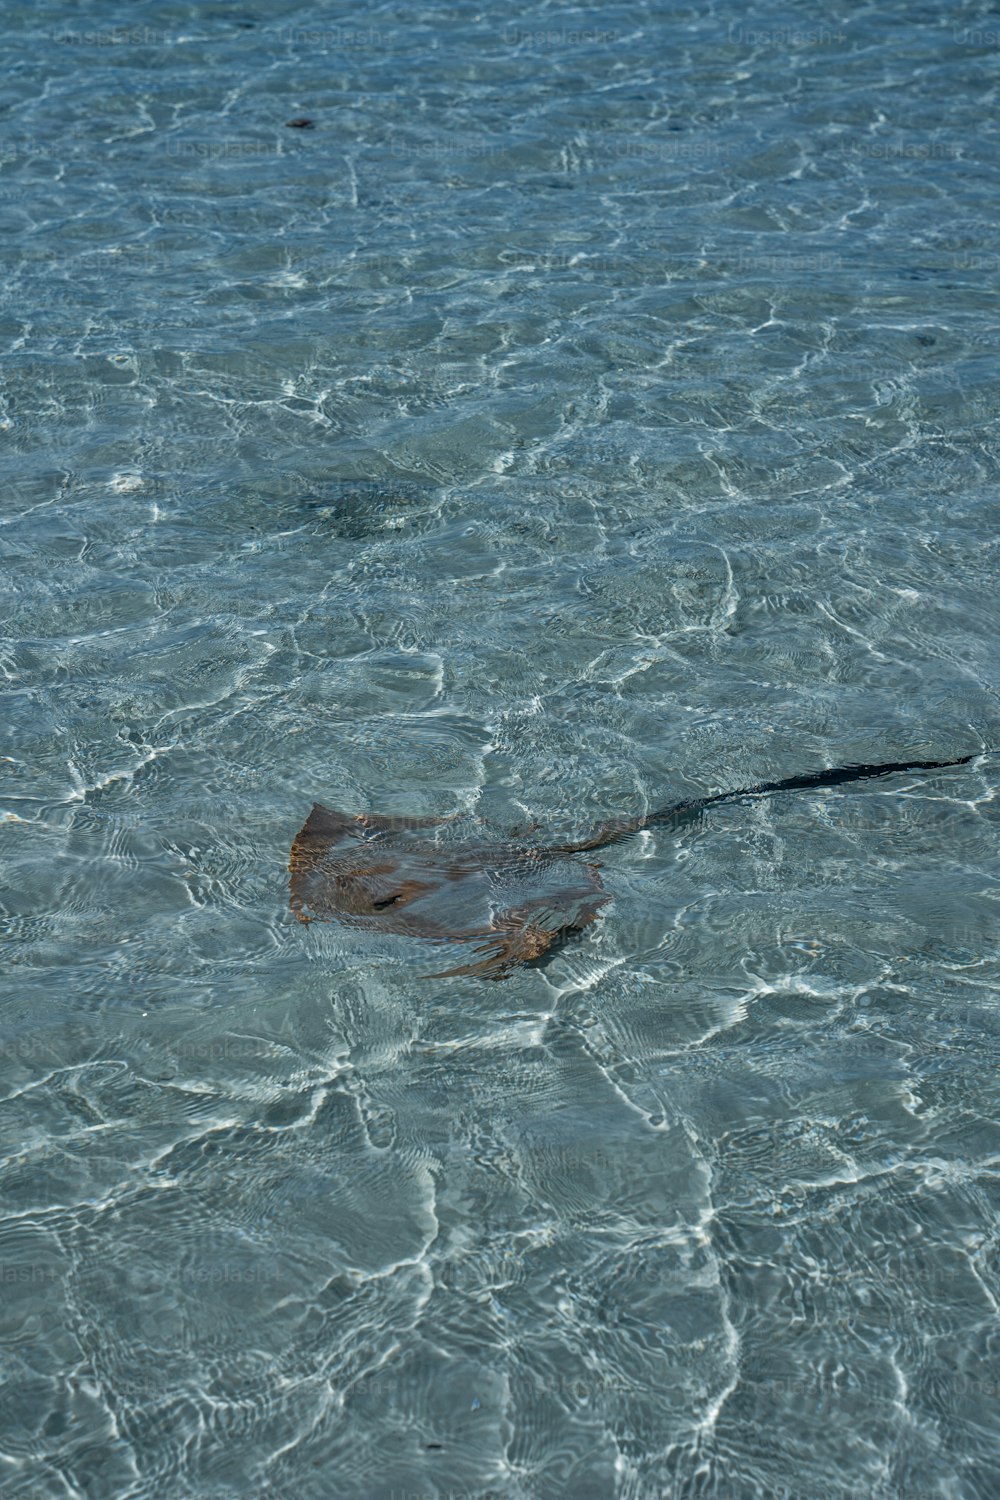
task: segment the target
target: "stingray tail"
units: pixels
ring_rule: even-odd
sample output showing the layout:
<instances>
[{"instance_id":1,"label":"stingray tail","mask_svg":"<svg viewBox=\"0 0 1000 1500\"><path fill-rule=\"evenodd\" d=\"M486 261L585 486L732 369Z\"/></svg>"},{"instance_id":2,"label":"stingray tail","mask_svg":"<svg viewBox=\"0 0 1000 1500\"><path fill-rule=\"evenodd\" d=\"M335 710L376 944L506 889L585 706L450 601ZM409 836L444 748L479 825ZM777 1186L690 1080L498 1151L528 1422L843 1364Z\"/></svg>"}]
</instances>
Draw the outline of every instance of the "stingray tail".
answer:
<instances>
[{"instance_id":1,"label":"stingray tail","mask_svg":"<svg viewBox=\"0 0 1000 1500\"><path fill-rule=\"evenodd\" d=\"M976 753L952 760L850 765L818 771L676 804L630 821L614 820L603 825L590 837L581 841L560 846L561 852L572 853L607 846L652 826L681 826L696 819L706 809L717 804L748 798L757 798L787 791L827 789L853 782L905 772L937 770L969 764L983 752Z\"/></svg>"}]
</instances>

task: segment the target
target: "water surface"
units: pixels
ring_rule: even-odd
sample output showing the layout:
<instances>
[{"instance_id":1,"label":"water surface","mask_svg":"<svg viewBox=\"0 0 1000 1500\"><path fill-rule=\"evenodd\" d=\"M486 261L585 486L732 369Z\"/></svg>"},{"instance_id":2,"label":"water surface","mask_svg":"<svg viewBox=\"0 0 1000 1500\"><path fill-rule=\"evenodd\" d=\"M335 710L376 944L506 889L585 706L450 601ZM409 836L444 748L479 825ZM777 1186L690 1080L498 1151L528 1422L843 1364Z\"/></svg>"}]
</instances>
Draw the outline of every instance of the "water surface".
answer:
<instances>
[{"instance_id":1,"label":"water surface","mask_svg":"<svg viewBox=\"0 0 1000 1500\"><path fill-rule=\"evenodd\" d=\"M464 814L487 840L535 823L560 836L679 798L853 761L945 759L997 744L997 19L975 5L510 8L156 5L55 4L8 10L0 120L4 382L0 393L4 712L0 791L6 979L1 1013L0 1488L9 1500L491 1497L986 1500L999 1486L996 763L714 809L696 830L645 835L603 856L613 906L550 965L496 984L419 978L442 964L433 944L296 922L286 906L288 846L312 804L405 816Z\"/></svg>"}]
</instances>

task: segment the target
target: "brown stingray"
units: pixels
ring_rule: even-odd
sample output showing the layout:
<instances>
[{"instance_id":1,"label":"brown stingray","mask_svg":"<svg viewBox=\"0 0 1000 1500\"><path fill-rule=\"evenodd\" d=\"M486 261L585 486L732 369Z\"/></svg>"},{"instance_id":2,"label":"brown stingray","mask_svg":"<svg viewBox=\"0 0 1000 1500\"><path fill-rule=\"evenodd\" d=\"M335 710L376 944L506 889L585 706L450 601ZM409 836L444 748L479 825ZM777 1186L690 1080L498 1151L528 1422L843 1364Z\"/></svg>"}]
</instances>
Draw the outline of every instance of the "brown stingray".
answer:
<instances>
[{"instance_id":1,"label":"brown stingray","mask_svg":"<svg viewBox=\"0 0 1000 1500\"><path fill-rule=\"evenodd\" d=\"M352 927L451 942L483 940L474 950L485 957L429 977L475 974L498 980L519 964L541 957L558 939L591 923L609 896L605 894L595 865L568 859L568 850L538 848L518 843L439 844L420 831L446 824L447 819L396 819L367 815L353 817L315 805L292 845L289 868L292 909L301 921L334 919Z\"/></svg>"},{"instance_id":2,"label":"brown stingray","mask_svg":"<svg viewBox=\"0 0 1000 1500\"><path fill-rule=\"evenodd\" d=\"M650 826L680 826L698 819L706 808L718 803L788 791L831 788L840 784L904 771L931 770L970 763L972 755L951 761L857 765L831 769L681 803L640 817L607 821L585 839L541 847L525 842L442 843L425 831L454 821L446 818L414 819L344 814L316 804L292 844L290 859L290 906L300 921L333 920L358 928L448 942L479 942L474 951L484 957L426 978L472 975L500 980L518 966L540 959L560 940L592 923L610 896L604 890L597 865L574 858L583 851L608 846Z\"/></svg>"}]
</instances>

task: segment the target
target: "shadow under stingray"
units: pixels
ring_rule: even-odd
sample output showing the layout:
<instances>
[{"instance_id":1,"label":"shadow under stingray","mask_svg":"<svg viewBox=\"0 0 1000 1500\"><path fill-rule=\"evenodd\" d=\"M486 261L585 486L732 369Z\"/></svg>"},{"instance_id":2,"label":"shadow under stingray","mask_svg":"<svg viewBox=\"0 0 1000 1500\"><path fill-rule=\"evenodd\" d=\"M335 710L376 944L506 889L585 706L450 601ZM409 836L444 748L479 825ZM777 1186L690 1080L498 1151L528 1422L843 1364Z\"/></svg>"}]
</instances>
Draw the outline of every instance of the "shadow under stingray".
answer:
<instances>
[{"instance_id":1,"label":"shadow under stingray","mask_svg":"<svg viewBox=\"0 0 1000 1500\"><path fill-rule=\"evenodd\" d=\"M901 772L929 771L970 764L975 754L954 760L845 766L684 802L632 819L612 819L581 840L549 845L520 842L441 843L427 831L456 821L448 818L413 819L344 814L316 804L292 844L289 867L291 908L300 921L326 920L376 932L421 937L441 943L472 943L478 958L423 978L475 975L485 979L502 979L519 965L543 963L563 940L590 925L611 897L604 889L597 864L578 859L577 855L614 844L653 825L677 828L698 820L706 809L720 803L801 790L824 789Z\"/></svg>"},{"instance_id":2,"label":"shadow under stingray","mask_svg":"<svg viewBox=\"0 0 1000 1500\"><path fill-rule=\"evenodd\" d=\"M438 486L402 479L388 479L380 481L327 479L320 484L309 486L309 492L299 503L325 531L347 541L367 541L392 532L432 512L439 495Z\"/></svg>"}]
</instances>

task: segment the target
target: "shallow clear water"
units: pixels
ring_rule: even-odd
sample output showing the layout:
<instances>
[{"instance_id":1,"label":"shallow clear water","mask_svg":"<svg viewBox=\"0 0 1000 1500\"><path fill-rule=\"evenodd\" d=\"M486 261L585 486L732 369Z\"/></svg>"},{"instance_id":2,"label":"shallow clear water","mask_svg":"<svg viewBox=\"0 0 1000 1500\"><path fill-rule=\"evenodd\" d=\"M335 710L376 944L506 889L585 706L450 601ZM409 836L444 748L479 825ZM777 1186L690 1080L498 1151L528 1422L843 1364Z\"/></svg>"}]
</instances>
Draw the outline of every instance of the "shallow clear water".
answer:
<instances>
[{"instance_id":1,"label":"shallow clear water","mask_svg":"<svg viewBox=\"0 0 1000 1500\"><path fill-rule=\"evenodd\" d=\"M548 965L497 983L419 978L442 963L433 943L295 921L287 906L287 852L311 804L408 816L462 813L479 841L534 823L562 836L678 798L853 761L943 759L997 745L997 16L977 7L662 6L479 10L464 3L415 7L153 5L8 7L0 120L4 369L1 408L4 729L0 789L6 976L0 1020L0 1489L6 1499L545 1497L989 1497L1000 1486L996 755L950 771L716 808L693 830L646 834L602 856L613 905Z\"/></svg>"}]
</instances>

